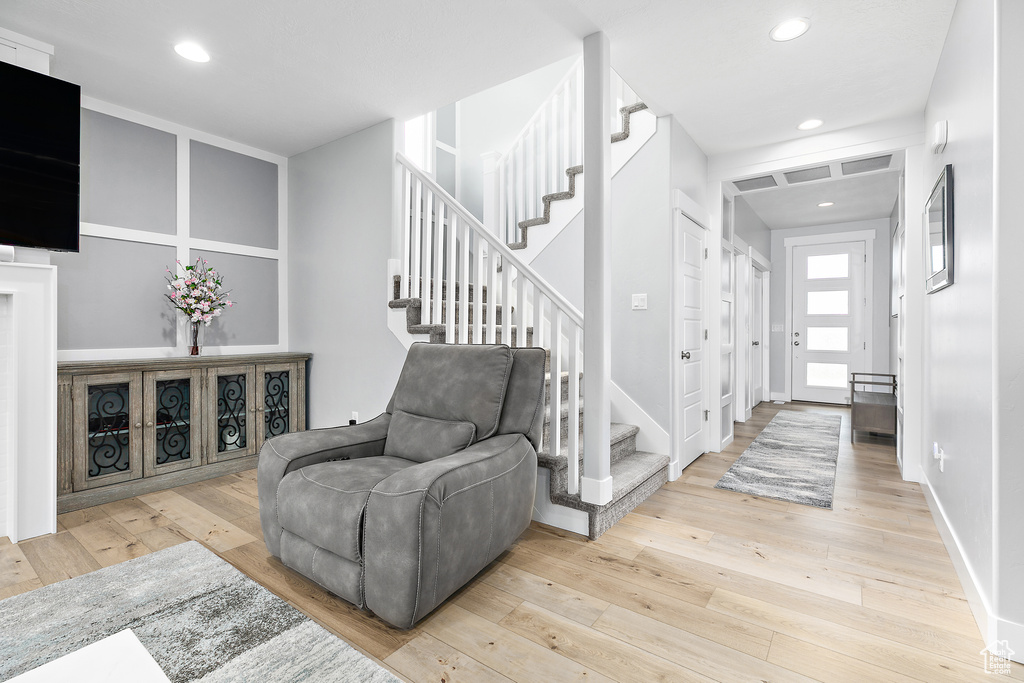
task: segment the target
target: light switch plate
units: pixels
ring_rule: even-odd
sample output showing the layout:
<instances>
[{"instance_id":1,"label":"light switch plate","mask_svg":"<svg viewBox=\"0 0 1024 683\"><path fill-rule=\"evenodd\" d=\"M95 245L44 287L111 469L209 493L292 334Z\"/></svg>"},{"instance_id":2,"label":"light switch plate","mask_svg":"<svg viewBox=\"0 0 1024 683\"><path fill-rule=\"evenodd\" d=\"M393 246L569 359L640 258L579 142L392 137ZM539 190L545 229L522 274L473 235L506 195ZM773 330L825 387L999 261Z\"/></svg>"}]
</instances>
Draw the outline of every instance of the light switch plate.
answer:
<instances>
[{"instance_id":1,"label":"light switch plate","mask_svg":"<svg viewBox=\"0 0 1024 683\"><path fill-rule=\"evenodd\" d=\"M647 302L647 293L642 293L640 294L632 294L632 310L647 310L648 307Z\"/></svg>"}]
</instances>

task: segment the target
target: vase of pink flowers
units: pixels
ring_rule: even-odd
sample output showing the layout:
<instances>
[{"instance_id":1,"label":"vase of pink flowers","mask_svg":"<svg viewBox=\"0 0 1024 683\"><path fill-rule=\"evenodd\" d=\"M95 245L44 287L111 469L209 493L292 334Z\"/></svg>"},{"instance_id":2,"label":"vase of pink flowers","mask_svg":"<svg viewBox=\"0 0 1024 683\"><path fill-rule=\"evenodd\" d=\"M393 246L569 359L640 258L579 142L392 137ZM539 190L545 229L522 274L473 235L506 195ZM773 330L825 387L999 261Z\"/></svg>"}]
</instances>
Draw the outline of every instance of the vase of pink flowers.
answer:
<instances>
[{"instance_id":1,"label":"vase of pink flowers","mask_svg":"<svg viewBox=\"0 0 1024 683\"><path fill-rule=\"evenodd\" d=\"M201 337L202 327L207 326L227 308L233 306L234 302L227 298L229 291L222 291L222 278L213 268L209 268L206 259L198 258L195 264L183 266L178 260L176 273L166 269L169 275L165 278L170 294L166 295L172 306L183 314L190 324L190 355L199 355L202 344Z\"/></svg>"}]
</instances>

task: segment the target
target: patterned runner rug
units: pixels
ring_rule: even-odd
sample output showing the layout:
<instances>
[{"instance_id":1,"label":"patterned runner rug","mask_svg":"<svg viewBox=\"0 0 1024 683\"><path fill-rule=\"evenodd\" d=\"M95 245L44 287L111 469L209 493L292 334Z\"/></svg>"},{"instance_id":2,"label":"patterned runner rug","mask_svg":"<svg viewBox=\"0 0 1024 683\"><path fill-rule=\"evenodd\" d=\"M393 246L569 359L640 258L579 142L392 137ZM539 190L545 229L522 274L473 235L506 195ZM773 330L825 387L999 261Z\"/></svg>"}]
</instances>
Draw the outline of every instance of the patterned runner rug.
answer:
<instances>
[{"instance_id":1,"label":"patterned runner rug","mask_svg":"<svg viewBox=\"0 0 1024 683\"><path fill-rule=\"evenodd\" d=\"M716 485L717 488L823 508L832 509L832 504L841 420L839 415L809 412L780 411L736 461Z\"/></svg>"},{"instance_id":2,"label":"patterned runner rug","mask_svg":"<svg viewBox=\"0 0 1024 683\"><path fill-rule=\"evenodd\" d=\"M129 627L171 681L235 682L254 681L393 683L398 679L193 540L183 544L0 601L0 680L6 680Z\"/></svg>"}]
</instances>

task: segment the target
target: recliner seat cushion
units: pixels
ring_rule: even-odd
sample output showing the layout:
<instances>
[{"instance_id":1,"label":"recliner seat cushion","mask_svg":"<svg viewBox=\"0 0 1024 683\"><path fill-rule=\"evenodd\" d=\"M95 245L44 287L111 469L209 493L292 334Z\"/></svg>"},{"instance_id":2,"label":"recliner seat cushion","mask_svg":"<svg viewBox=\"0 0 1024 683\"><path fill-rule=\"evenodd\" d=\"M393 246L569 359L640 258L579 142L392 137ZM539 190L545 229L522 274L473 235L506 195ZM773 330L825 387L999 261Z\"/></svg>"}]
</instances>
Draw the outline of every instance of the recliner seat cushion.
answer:
<instances>
[{"instance_id":1,"label":"recliner seat cushion","mask_svg":"<svg viewBox=\"0 0 1024 683\"><path fill-rule=\"evenodd\" d=\"M282 528L345 559L360 563L360 540L363 511L370 492L376 484L393 474L417 463L399 458L380 456L369 458L328 462L307 466L286 475L281 481L277 494L280 520Z\"/></svg>"},{"instance_id":2,"label":"recliner seat cushion","mask_svg":"<svg viewBox=\"0 0 1024 683\"><path fill-rule=\"evenodd\" d=\"M476 428L475 442L489 437L497 431L513 361L510 349L506 346L480 345L437 345L420 342L412 344L395 391L392 413L400 410L411 414L443 420L472 422Z\"/></svg>"},{"instance_id":3,"label":"recliner seat cushion","mask_svg":"<svg viewBox=\"0 0 1024 683\"><path fill-rule=\"evenodd\" d=\"M400 410L395 410L390 423L383 455L402 458L418 462L425 462L450 455L469 447L475 441L476 427L472 422L445 420L417 415Z\"/></svg>"}]
</instances>

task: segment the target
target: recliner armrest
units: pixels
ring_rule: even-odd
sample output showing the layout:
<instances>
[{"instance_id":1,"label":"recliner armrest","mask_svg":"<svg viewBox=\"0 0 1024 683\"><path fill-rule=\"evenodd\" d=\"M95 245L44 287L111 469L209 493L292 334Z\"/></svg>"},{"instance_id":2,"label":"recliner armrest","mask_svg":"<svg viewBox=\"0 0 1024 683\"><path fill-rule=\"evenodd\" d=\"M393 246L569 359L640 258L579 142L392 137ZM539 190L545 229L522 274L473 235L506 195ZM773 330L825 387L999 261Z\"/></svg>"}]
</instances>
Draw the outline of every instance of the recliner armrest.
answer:
<instances>
[{"instance_id":1,"label":"recliner armrest","mask_svg":"<svg viewBox=\"0 0 1024 683\"><path fill-rule=\"evenodd\" d=\"M448 597L514 542L531 521L537 476L536 452L523 434L510 434L487 438L455 454L403 469L378 483L370 493L364 517L364 598L366 606L383 619L402 628L408 628Z\"/></svg>"},{"instance_id":2,"label":"recliner armrest","mask_svg":"<svg viewBox=\"0 0 1024 683\"><path fill-rule=\"evenodd\" d=\"M302 467L332 460L370 457L382 455L391 417L389 413L383 413L374 419L362 424L284 434L266 441L260 451L258 461L258 491L261 525L268 550L275 556L280 556L281 527L278 519L277 488L286 474Z\"/></svg>"}]
</instances>

